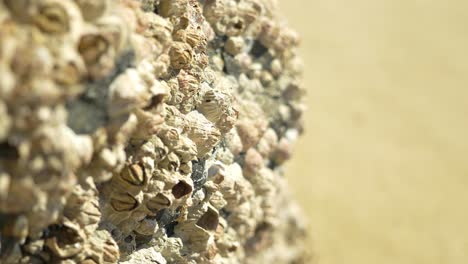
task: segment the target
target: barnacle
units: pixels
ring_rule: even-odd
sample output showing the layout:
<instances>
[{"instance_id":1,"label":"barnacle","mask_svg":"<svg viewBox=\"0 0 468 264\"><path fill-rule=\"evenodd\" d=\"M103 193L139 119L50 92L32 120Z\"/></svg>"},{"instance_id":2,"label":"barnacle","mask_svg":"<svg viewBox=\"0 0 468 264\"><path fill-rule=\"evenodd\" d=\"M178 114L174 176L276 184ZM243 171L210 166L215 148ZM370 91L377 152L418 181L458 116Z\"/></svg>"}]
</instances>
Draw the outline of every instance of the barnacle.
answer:
<instances>
[{"instance_id":1,"label":"barnacle","mask_svg":"<svg viewBox=\"0 0 468 264\"><path fill-rule=\"evenodd\" d=\"M46 1L38 7L37 15L33 18L35 25L43 31L49 33L62 34L68 32L70 29L70 18L66 8L63 4L62 6L59 1Z\"/></svg>"},{"instance_id":2,"label":"barnacle","mask_svg":"<svg viewBox=\"0 0 468 264\"><path fill-rule=\"evenodd\" d=\"M287 192L281 167L291 155L293 141L302 132L303 90L299 83L300 65L296 51L299 37L276 18L274 1L257 0L2 0L0 6L0 185L0 263L74 263L91 264L114 263L272 263L305 263L303 249L304 230L301 216ZM285 250L291 253L284 256L280 253Z\"/></svg>"},{"instance_id":3,"label":"barnacle","mask_svg":"<svg viewBox=\"0 0 468 264\"><path fill-rule=\"evenodd\" d=\"M202 115L196 111L193 111L186 115L187 120L187 124L185 128L187 132L188 136L197 146L198 153L198 157L202 157L209 153L213 148L214 146L218 144L221 138L221 134L217 128L209 121Z\"/></svg>"},{"instance_id":4,"label":"barnacle","mask_svg":"<svg viewBox=\"0 0 468 264\"><path fill-rule=\"evenodd\" d=\"M123 180L133 185L141 185L145 182L146 178L146 174L144 168L139 164L133 164L126 166L121 173L121 176Z\"/></svg>"},{"instance_id":5,"label":"barnacle","mask_svg":"<svg viewBox=\"0 0 468 264\"><path fill-rule=\"evenodd\" d=\"M78 50L87 66L89 75L95 78L101 78L109 74L112 69L114 65L114 52L111 48L111 44L107 38L104 35L91 33L82 35L78 44Z\"/></svg>"},{"instance_id":6,"label":"barnacle","mask_svg":"<svg viewBox=\"0 0 468 264\"><path fill-rule=\"evenodd\" d=\"M189 66L193 58L193 53L192 48L189 44L181 42L174 42L174 43L169 52L169 54L171 61L171 66L175 69L180 69L185 68Z\"/></svg>"},{"instance_id":7,"label":"barnacle","mask_svg":"<svg viewBox=\"0 0 468 264\"><path fill-rule=\"evenodd\" d=\"M52 231L52 237L46 239L45 244L53 253L55 255L61 258L65 258L73 256L79 253L83 248L83 244L85 237L84 233L79 227L79 226L70 222L65 222L63 226L59 226L55 227L56 229Z\"/></svg>"},{"instance_id":8,"label":"barnacle","mask_svg":"<svg viewBox=\"0 0 468 264\"><path fill-rule=\"evenodd\" d=\"M212 230L212 231L216 230L219 222L219 216L215 209L211 207L208 207L208 209L201 217L196 223L198 226L207 230Z\"/></svg>"},{"instance_id":9,"label":"barnacle","mask_svg":"<svg viewBox=\"0 0 468 264\"><path fill-rule=\"evenodd\" d=\"M134 209L138 206L138 201L128 193L119 193L121 194L116 194L112 199L111 197L110 203L113 209L118 212L129 211L133 210Z\"/></svg>"},{"instance_id":10,"label":"barnacle","mask_svg":"<svg viewBox=\"0 0 468 264\"><path fill-rule=\"evenodd\" d=\"M234 56L242 52L242 51L244 47L244 39L240 37L231 37L226 41L225 48L226 52Z\"/></svg>"},{"instance_id":11,"label":"barnacle","mask_svg":"<svg viewBox=\"0 0 468 264\"><path fill-rule=\"evenodd\" d=\"M147 202L146 205L149 210L153 212L157 212L161 209L169 207L171 205L171 201L169 197L162 193L158 193L158 194Z\"/></svg>"}]
</instances>

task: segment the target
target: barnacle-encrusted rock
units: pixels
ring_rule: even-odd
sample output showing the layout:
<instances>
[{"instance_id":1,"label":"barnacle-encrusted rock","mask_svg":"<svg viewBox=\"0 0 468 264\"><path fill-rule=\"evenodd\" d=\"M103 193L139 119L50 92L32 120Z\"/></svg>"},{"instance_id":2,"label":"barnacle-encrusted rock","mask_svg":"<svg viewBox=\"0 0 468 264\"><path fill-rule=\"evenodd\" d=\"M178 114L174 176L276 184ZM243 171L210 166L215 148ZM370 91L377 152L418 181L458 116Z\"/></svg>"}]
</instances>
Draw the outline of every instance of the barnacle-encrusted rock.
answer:
<instances>
[{"instance_id":1,"label":"barnacle-encrusted rock","mask_svg":"<svg viewBox=\"0 0 468 264\"><path fill-rule=\"evenodd\" d=\"M301 119L303 90L299 84L300 70L296 49L299 37L277 18L274 1L266 0L0 0L0 263L226 263L305 263L303 218L288 194L281 166L291 155L291 144L302 131Z\"/></svg>"}]
</instances>

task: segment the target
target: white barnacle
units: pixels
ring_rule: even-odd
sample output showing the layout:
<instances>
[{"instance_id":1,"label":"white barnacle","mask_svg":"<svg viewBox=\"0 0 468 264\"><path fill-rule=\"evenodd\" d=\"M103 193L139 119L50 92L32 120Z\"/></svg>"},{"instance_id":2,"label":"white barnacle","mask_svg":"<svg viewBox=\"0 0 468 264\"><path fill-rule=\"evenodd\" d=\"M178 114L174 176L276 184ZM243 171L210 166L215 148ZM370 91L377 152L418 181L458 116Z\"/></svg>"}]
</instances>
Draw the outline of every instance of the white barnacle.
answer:
<instances>
[{"instance_id":1,"label":"white barnacle","mask_svg":"<svg viewBox=\"0 0 468 264\"><path fill-rule=\"evenodd\" d=\"M234 109L232 105L232 97L228 93L212 90L208 90L205 94L201 103L196 109L203 114L208 120L216 124L216 126L220 129L222 133L229 131L234 125L234 124L237 119L237 110Z\"/></svg>"},{"instance_id":2,"label":"white barnacle","mask_svg":"<svg viewBox=\"0 0 468 264\"><path fill-rule=\"evenodd\" d=\"M184 130L187 134L190 139L197 145L197 153L198 157L203 157L209 153L219 142L221 138L221 134L219 130L208 120L201 114L197 111L192 111L186 115L187 124Z\"/></svg>"},{"instance_id":3,"label":"white barnacle","mask_svg":"<svg viewBox=\"0 0 468 264\"><path fill-rule=\"evenodd\" d=\"M122 114L130 112L139 107L145 106L151 97L151 94L148 86L144 80L141 77L139 73L136 69L128 69L125 73L118 76L116 80L110 85L110 96L109 113L113 116L118 116Z\"/></svg>"},{"instance_id":4,"label":"white barnacle","mask_svg":"<svg viewBox=\"0 0 468 264\"><path fill-rule=\"evenodd\" d=\"M171 62L171 66L175 69L180 69L187 68L190 64L192 62L193 56L193 52L192 48L189 44L182 42L174 42L171 49L170 48L169 54Z\"/></svg>"},{"instance_id":5,"label":"white barnacle","mask_svg":"<svg viewBox=\"0 0 468 264\"><path fill-rule=\"evenodd\" d=\"M220 117L222 113L222 106L221 108L222 99L219 94L216 94L216 92L212 90L210 90L205 93L203 100L199 107L196 109L200 112L210 121L215 123Z\"/></svg>"}]
</instances>

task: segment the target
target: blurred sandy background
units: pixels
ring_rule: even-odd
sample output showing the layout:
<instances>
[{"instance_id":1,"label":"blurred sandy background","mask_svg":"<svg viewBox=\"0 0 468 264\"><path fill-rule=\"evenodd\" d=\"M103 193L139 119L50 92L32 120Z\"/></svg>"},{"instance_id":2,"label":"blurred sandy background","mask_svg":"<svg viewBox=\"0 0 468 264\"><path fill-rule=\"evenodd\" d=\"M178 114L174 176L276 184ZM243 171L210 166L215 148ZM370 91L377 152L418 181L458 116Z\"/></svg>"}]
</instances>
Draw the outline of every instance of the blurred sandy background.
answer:
<instances>
[{"instance_id":1,"label":"blurred sandy background","mask_svg":"<svg viewBox=\"0 0 468 264\"><path fill-rule=\"evenodd\" d=\"M468 263L468 0L280 0L280 6L290 25L299 31L303 38L301 53L306 64L304 84L309 93L306 123L307 132L297 145L295 155L287 172L297 196L309 215L315 253L320 264L397 264Z\"/></svg>"}]
</instances>

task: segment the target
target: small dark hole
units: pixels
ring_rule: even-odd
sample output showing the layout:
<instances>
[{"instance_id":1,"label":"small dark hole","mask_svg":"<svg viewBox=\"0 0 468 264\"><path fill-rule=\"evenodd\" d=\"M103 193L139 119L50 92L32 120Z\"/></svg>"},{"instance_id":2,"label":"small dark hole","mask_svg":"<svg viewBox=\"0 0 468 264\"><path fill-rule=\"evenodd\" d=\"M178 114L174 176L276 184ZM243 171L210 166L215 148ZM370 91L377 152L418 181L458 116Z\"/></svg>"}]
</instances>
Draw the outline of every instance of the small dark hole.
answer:
<instances>
[{"instance_id":1,"label":"small dark hole","mask_svg":"<svg viewBox=\"0 0 468 264\"><path fill-rule=\"evenodd\" d=\"M174 221L165 226L165 230L168 237L169 237L173 236L175 232L174 230L176 226L179 223L176 221Z\"/></svg>"},{"instance_id":2,"label":"small dark hole","mask_svg":"<svg viewBox=\"0 0 468 264\"><path fill-rule=\"evenodd\" d=\"M155 107L162 103L163 99L164 99L164 95L157 95L152 97L149 104L144 108L143 109L147 111L154 107Z\"/></svg>"},{"instance_id":3,"label":"small dark hole","mask_svg":"<svg viewBox=\"0 0 468 264\"><path fill-rule=\"evenodd\" d=\"M187 183L183 181L181 181L175 185L172 189L172 193L176 199L178 199L192 192L192 186Z\"/></svg>"},{"instance_id":4,"label":"small dark hole","mask_svg":"<svg viewBox=\"0 0 468 264\"><path fill-rule=\"evenodd\" d=\"M197 222L196 224L202 228L208 230L212 230L212 231L216 230L219 223L219 219L218 215L213 209L209 208L207 212L204 214L202 216Z\"/></svg>"},{"instance_id":5,"label":"small dark hole","mask_svg":"<svg viewBox=\"0 0 468 264\"><path fill-rule=\"evenodd\" d=\"M133 241L133 237L130 235L128 236L123 240L127 243L131 243Z\"/></svg>"},{"instance_id":6,"label":"small dark hole","mask_svg":"<svg viewBox=\"0 0 468 264\"><path fill-rule=\"evenodd\" d=\"M257 41L255 41L250 52L254 57L258 58L265 54L268 50L261 42Z\"/></svg>"},{"instance_id":7,"label":"small dark hole","mask_svg":"<svg viewBox=\"0 0 468 264\"><path fill-rule=\"evenodd\" d=\"M0 145L0 159L15 160L19 158L19 154L18 151L16 147L7 142L1 142Z\"/></svg>"},{"instance_id":8,"label":"small dark hole","mask_svg":"<svg viewBox=\"0 0 468 264\"><path fill-rule=\"evenodd\" d=\"M235 24L234 23L234 28L239 29L237 30L241 30L243 27L243 23L240 21L238 22Z\"/></svg>"}]
</instances>

